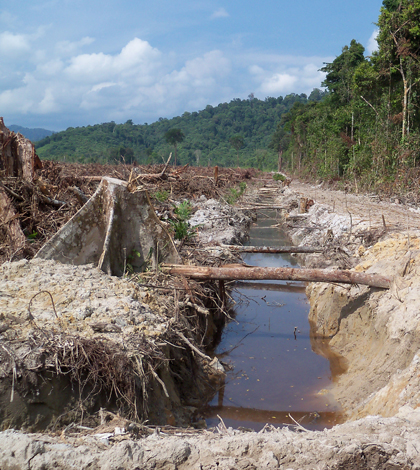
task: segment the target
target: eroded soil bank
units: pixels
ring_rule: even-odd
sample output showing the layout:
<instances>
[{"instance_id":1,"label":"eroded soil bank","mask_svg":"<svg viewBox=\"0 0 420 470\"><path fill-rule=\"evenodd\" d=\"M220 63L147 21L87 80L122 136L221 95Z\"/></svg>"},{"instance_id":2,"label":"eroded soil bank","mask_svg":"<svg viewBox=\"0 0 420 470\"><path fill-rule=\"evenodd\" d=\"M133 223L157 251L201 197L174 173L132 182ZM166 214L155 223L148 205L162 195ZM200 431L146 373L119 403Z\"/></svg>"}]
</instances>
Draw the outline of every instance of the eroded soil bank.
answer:
<instances>
[{"instance_id":1,"label":"eroded soil bank","mask_svg":"<svg viewBox=\"0 0 420 470\"><path fill-rule=\"evenodd\" d=\"M413 207L374 202L366 196L360 196L359 207L345 193L335 192L330 204L314 204L303 219L298 222L292 219L297 210L286 211L286 223L295 242L310 245L319 244L325 247L324 254L307 256L306 262L311 265L337 267L353 267L357 271L393 276L394 281L390 291L360 286L347 286L319 283L308 284L307 293L311 307L309 318L313 325L313 335L329 339L330 348L345 360L347 372L338 376L332 389L333 395L342 406L349 420L371 415L407 417L411 419L417 414L420 403L419 386L420 320L419 302L420 298L419 276L420 250L419 230L414 229L418 224L418 210ZM297 196L287 189L279 201L290 208ZM299 185L300 196L310 197L321 189Z\"/></svg>"}]
</instances>

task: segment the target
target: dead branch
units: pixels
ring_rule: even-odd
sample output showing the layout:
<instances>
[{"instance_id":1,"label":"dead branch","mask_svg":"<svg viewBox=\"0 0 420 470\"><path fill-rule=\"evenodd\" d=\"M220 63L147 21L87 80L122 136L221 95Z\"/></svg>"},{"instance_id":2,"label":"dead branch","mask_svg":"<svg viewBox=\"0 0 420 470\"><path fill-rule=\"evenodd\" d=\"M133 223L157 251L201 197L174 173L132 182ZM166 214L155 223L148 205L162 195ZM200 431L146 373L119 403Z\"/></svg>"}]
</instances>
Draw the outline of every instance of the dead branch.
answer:
<instances>
[{"instance_id":1,"label":"dead branch","mask_svg":"<svg viewBox=\"0 0 420 470\"><path fill-rule=\"evenodd\" d=\"M37 297L39 294L46 293L50 296L50 297L54 312L55 315L57 319L59 318L57 314L53 298L50 292L48 291L41 291L32 296L28 305L28 317L30 320L34 320L34 318L32 314L30 309L32 302L36 296Z\"/></svg>"},{"instance_id":2,"label":"dead branch","mask_svg":"<svg viewBox=\"0 0 420 470\"><path fill-rule=\"evenodd\" d=\"M177 335L195 352L201 357L206 360L211 361L211 358L203 353L196 347L179 331L176 331Z\"/></svg>"},{"instance_id":3,"label":"dead branch","mask_svg":"<svg viewBox=\"0 0 420 470\"><path fill-rule=\"evenodd\" d=\"M85 204L89 199L77 186L72 186L74 187L69 187L69 188L76 196L81 204Z\"/></svg>"}]
</instances>

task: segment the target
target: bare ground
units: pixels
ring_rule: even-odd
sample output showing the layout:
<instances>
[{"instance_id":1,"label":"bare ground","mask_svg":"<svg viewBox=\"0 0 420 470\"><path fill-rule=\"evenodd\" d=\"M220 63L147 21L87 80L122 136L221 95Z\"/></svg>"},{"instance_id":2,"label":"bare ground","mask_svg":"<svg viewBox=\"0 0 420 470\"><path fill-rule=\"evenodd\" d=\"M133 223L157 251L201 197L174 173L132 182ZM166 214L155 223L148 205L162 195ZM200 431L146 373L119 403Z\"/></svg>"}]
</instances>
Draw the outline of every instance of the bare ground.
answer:
<instances>
[{"instance_id":1,"label":"bare ground","mask_svg":"<svg viewBox=\"0 0 420 470\"><path fill-rule=\"evenodd\" d=\"M29 468L48 468L195 469L348 469L420 469L419 425L420 354L418 303L420 296L417 268L420 264L420 239L416 231L420 229L420 216L415 206L406 206L372 196L348 194L293 181L288 192L281 194L277 186L273 189L282 204L298 200L299 196L313 199L316 203L310 208L307 220L292 223L285 219L295 242L324 244L328 248L323 257L332 265L340 265L344 260L362 271L392 273L397 278L393 289L384 292L355 286L349 288L312 283L308 288L315 334L330 337L331 345L347 362L347 372L338 378L333 392L347 410L349 419L364 418L320 432L308 432L298 426L294 430L266 428L263 433L244 433L225 428L222 422L215 431L181 433L167 428L146 438L140 429L129 429L130 423L111 423L108 434L86 431L84 438L76 428L55 436L35 434L19 435L10 431L0 433L0 461L2 469ZM330 255L338 252L337 245L347 254L340 257ZM119 437L117 430L124 426L130 431Z\"/></svg>"}]
</instances>

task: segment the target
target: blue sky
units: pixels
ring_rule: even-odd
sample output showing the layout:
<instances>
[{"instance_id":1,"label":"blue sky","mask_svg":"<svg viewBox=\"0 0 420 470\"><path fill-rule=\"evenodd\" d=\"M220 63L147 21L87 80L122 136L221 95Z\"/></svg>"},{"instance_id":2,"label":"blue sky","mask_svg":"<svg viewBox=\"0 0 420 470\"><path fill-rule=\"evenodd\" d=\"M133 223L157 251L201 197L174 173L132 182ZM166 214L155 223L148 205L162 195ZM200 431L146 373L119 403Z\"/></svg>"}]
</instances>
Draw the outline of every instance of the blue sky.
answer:
<instances>
[{"instance_id":1,"label":"blue sky","mask_svg":"<svg viewBox=\"0 0 420 470\"><path fill-rule=\"evenodd\" d=\"M382 0L355 0L348 2L333 0L239 0L222 1L216 0L148 0L9 0L0 6L0 116L4 117L6 125L16 124L28 127L41 127L57 131L72 126L81 126L111 121L122 122L131 119L136 123L153 122L160 117L171 117L237 98L245 99L252 91L258 99L292 93L310 93L314 87L319 87L324 76L319 71L324 62L331 62L353 38L365 45L367 55L375 47L374 34Z\"/></svg>"}]
</instances>

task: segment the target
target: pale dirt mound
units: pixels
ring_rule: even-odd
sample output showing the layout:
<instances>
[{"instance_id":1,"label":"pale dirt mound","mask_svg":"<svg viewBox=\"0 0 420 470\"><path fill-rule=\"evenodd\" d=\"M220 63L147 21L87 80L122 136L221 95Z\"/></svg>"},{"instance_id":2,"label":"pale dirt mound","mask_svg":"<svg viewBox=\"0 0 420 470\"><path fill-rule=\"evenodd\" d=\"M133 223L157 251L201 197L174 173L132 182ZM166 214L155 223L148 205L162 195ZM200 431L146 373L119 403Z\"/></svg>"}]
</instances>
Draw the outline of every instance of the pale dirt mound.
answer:
<instances>
[{"instance_id":1,"label":"pale dirt mound","mask_svg":"<svg viewBox=\"0 0 420 470\"><path fill-rule=\"evenodd\" d=\"M167 470L171 469L184 470L200 469L205 470L255 470L259 469L306 470L377 470L420 469L420 427L401 419L372 417L363 420L338 426L322 432L299 432L283 429L266 428L263 432L244 433L219 426L214 432L186 433L180 436L176 429L157 431L149 437L138 439L129 434L124 435L111 433L95 434L95 431L84 437L71 431L55 437L36 434L22 435L9 430L0 434L0 460L2 470L29 468L33 470L67 469L88 470L124 470Z\"/></svg>"}]
</instances>

